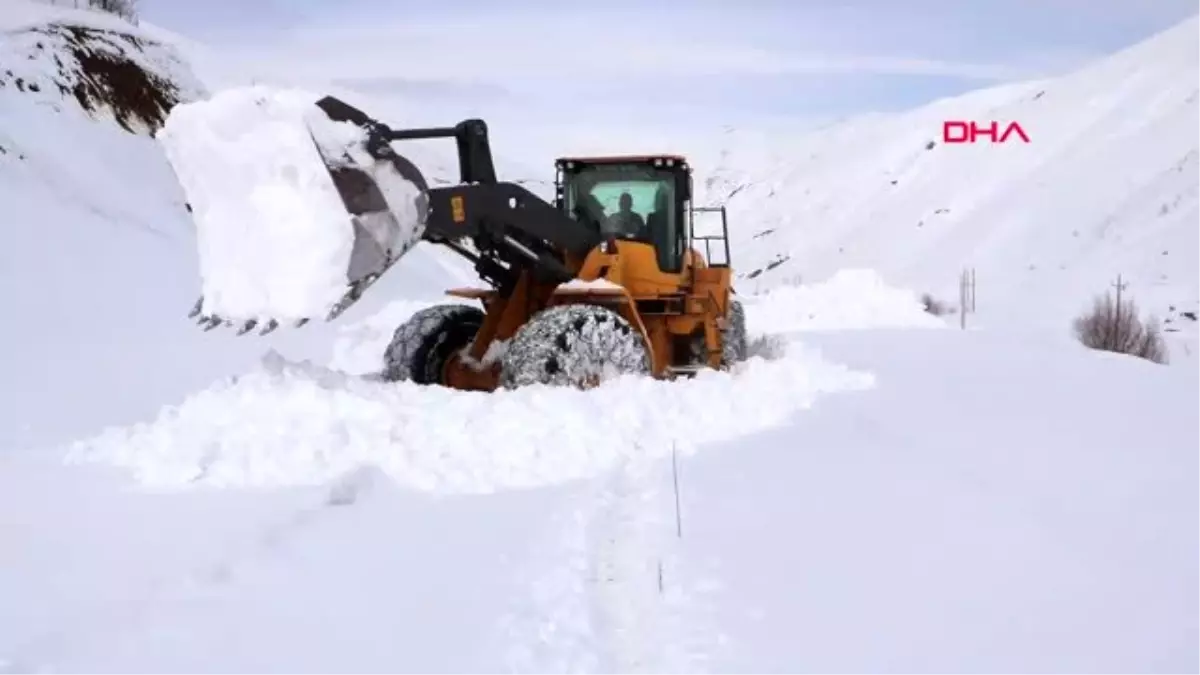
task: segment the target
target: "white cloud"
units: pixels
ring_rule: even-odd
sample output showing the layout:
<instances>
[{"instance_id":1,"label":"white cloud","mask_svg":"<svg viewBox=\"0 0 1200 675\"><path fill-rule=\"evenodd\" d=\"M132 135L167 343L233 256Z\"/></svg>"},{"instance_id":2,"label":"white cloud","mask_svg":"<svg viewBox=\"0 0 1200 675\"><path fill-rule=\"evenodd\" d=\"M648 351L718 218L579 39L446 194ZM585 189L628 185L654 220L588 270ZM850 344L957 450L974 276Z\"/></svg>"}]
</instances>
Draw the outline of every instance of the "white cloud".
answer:
<instances>
[{"instance_id":1,"label":"white cloud","mask_svg":"<svg viewBox=\"0 0 1200 675\"><path fill-rule=\"evenodd\" d=\"M341 84L370 95L392 119L433 124L467 116L482 116L503 129L516 122L584 147L618 132L620 126L643 129L651 139L663 136L657 130L685 127L711 129L726 123L746 127L774 116L813 119L908 106L1000 82L1054 74L1110 51L1115 14L1133 21L1129 7L1114 0L1098 0L1094 6L1078 0L926 0L848 0L834 4L824 0L739 0L736 9L697 0L683 11L676 5L612 1L603 5L537 4L543 0L519 0L501 5L472 0L415 9L395 0L347 0L337 3L297 0L287 5L305 16L292 16L286 30L261 27L252 40L243 35L220 46L223 58L247 63L259 78L302 84ZM1124 44L1146 36L1132 31ZM1153 28L1143 18L1139 31Z\"/></svg>"},{"instance_id":2,"label":"white cloud","mask_svg":"<svg viewBox=\"0 0 1200 675\"><path fill-rule=\"evenodd\" d=\"M402 75L432 80L484 82L519 88L534 85L585 88L590 81L710 75L722 77L744 75L928 75L990 81L1017 78L1024 72L1001 64L948 61L903 54L882 54L767 48L728 39L723 42L693 38L682 32L655 37L621 31L584 37L563 29L560 21L543 20L532 23L519 19L504 23L458 23L440 22L350 26L296 32L284 40L249 48L247 54L263 61L303 62L309 75L336 78L384 79ZM588 24L577 17L571 24Z\"/></svg>"}]
</instances>

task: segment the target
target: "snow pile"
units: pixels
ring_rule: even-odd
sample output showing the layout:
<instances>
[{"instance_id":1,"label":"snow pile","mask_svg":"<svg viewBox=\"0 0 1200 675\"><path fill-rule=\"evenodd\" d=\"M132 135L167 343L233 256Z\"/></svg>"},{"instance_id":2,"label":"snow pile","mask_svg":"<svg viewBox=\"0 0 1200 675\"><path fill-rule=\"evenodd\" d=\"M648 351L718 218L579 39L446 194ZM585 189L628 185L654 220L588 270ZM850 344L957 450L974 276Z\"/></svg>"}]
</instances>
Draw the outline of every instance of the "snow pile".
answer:
<instances>
[{"instance_id":1,"label":"snow pile","mask_svg":"<svg viewBox=\"0 0 1200 675\"><path fill-rule=\"evenodd\" d=\"M493 393L464 392L407 383L382 383L271 356L255 371L216 385L162 411L155 422L111 431L76 445L72 455L79 460L104 461L126 468L149 486L185 486L195 483L224 486L305 484L321 482L365 464L379 466L400 484L434 492L482 492L547 484L594 475L627 455L658 455L731 438L782 423L795 411L809 407L820 394L871 387L873 378L824 361L814 354L795 346L782 360L751 359L734 374L709 371L690 380L671 382L627 376L589 391L539 386Z\"/></svg>"},{"instance_id":2,"label":"snow pile","mask_svg":"<svg viewBox=\"0 0 1200 675\"><path fill-rule=\"evenodd\" d=\"M336 159L349 153L357 166L372 167L375 163L362 148L366 133L350 122L333 122L314 104L318 97L303 91L251 87L226 90L209 99L175 107L158 137L187 195L197 224L204 313L236 321L309 318L325 314L347 291L356 231L320 155ZM395 230L370 232L382 249L402 256L423 232L414 204L420 190L394 175L384 191L398 218Z\"/></svg>"},{"instance_id":3,"label":"snow pile","mask_svg":"<svg viewBox=\"0 0 1200 675\"><path fill-rule=\"evenodd\" d=\"M757 295L741 296L746 308L748 324L754 332L777 333L822 330L857 330L887 328L938 328L946 325L942 320L926 312L920 299L912 291L889 286L875 270L842 270L823 282L813 284L778 286Z\"/></svg>"},{"instance_id":4,"label":"snow pile","mask_svg":"<svg viewBox=\"0 0 1200 675\"><path fill-rule=\"evenodd\" d=\"M624 287L605 279L584 280L580 279L575 279L570 281L564 282L557 286L557 290L561 292L578 292L583 293L592 292L596 292L605 294L622 291Z\"/></svg>"}]
</instances>

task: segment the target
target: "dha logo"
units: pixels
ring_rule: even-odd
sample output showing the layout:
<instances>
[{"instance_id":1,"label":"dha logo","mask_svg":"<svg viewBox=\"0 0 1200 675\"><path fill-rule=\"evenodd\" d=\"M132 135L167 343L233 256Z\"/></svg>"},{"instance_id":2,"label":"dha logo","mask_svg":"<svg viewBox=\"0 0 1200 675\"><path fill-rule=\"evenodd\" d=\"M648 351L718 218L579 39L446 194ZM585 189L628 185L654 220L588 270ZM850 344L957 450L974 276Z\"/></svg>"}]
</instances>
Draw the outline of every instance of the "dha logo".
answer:
<instances>
[{"instance_id":1,"label":"dha logo","mask_svg":"<svg viewBox=\"0 0 1200 675\"><path fill-rule=\"evenodd\" d=\"M1005 143L1015 134L1023 143L1029 143L1030 139L1019 123L1015 121L1008 123L1000 133L1001 124L996 121L991 121L982 125L973 121L948 120L943 122L943 142L949 144L976 143L979 137L986 137L990 143L997 144Z\"/></svg>"}]
</instances>

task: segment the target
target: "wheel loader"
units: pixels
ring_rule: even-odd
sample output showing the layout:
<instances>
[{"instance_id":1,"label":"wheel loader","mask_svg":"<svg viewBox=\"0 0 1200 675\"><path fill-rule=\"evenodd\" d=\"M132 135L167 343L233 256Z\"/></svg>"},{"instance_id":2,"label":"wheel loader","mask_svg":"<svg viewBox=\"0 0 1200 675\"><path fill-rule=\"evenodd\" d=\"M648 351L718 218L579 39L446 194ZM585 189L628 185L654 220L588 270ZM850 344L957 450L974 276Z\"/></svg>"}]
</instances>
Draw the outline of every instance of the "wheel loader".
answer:
<instances>
[{"instance_id":1,"label":"wheel loader","mask_svg":"<svg viewBox=\"0 0 1200 675\"><path fill-rule=\"evenodd\" d=\"M418 187L424 240L450 249L469 260L486 287L447 290L457 301L420 310L398 327L383 356L383 378L480 392L538 384L590 387L610 377L630 373L663 378L690 375L704 368L723 369L746 357L745 313L734 296L725 209L693 207L691 167L678 154L557 158L552 204L520 185L497 180L485 122L473 118L445 128L393 129L337 98L325 97L315 103L332 121L352 123L365 130L369 155ZM387 251L372 251L371 225L394 208L369 171L343 157L321 157L357 231L347 293L326 319L337 318L398 260ZM432 188L420 170L391 144L414 139L452 139L457 145L459 183ZM697 237L693 228L697 212L720 217L720 234ZM222 324L220 317L200 316L200 301L192 312L207 329Z\"/></svg>"}]
</instances>

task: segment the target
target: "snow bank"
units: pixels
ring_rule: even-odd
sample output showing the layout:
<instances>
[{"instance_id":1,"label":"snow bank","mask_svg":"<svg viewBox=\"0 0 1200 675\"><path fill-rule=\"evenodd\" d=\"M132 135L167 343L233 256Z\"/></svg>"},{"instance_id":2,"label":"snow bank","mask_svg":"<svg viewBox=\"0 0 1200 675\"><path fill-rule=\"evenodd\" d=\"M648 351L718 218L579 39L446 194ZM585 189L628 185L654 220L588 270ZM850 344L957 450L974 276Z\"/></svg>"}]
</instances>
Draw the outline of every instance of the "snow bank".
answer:
<instances>
[{"instance_id":1,"label":"snow bank","mask_svg":"<svg viewBox=\"0 0 1200 675\"><path fill-rule=\"evenodd\" d=\"M691 380L668 382L628 376L589 391L539 386L488 394L401 383L381 383L269 355L258 370L197 393L178 406L165 409L154 422L108 432L73 447L74 460L109 462L130 470L143 484L179 488L194 483L221 486L271 486L319 483L363 465L377 465L402 485L433 492L477 493L547 484L594 475L625 456L669 454L673 443L684 453L698 444L727 439L783 423L794 411L810 406L821 393L869 388L873 378L826 362L796 346L782 359L771 362L755 357L733 373L705 372Z\"/></svg>"},{"instance_id":2,"label":"snow bank","mask_svg":"<svg viewBox=\"0 0 1200 675\"><path fill-rule=\"evenodd\" d=\"M946 326L942 320L924 311L921 301L912 291L889 286L876 271L867 270L842 270L823 282L796 286L780 286L758 295L742 297L746 307L748 328L753 332L778 333L811 330L858 330L878 328L933 328Z\"/></svg>"},{"instance_id":3,"label":"snow bank","mask_svg":"<svg viewBox=\"0 0 1200 675\"><path fill-rule=\"evenodd\" d=\"M209 99L175 107L158 137L189 199L197 229L205 313L233 320L292 320L323 315L344 296L349 282L356 231L320 155L336 158L348 153L356 165L373 171L396 217L392 222L372 223L362 232L395 258L410 249L422 233L415 203L420 190L398 176L375 171L375 163L360 146L366 136L355 124L331 122L314 104L319 97L300 90L278 90L257 86L226 90Z\"/></svg>"}]
</instances>

